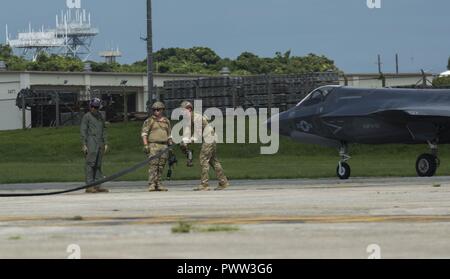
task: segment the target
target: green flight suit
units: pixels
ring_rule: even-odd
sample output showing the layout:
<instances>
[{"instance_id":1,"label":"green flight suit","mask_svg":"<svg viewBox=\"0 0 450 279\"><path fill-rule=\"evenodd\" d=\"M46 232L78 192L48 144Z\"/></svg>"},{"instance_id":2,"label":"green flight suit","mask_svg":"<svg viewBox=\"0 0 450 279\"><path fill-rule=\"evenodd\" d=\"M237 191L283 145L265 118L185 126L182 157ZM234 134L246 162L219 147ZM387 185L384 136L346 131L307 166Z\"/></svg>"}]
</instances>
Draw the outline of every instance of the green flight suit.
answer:
<instances>
[{"instance_id":1,"label":"green flight suit","mask_svg":"<svg viewBox=\"0 0 450 279\"><path fill-rule=\"evenodd\" d=\"M83 117L81 123L81 139L82 145L86 145L88 150L86 156L85 171L86 179L86 183L89 184L103 178L102 169L102 160L104 152L105 145L107 145L107 137L105 125L105 121L103 117L100 112L87 112Z\"/></svg>"}]
</instances>

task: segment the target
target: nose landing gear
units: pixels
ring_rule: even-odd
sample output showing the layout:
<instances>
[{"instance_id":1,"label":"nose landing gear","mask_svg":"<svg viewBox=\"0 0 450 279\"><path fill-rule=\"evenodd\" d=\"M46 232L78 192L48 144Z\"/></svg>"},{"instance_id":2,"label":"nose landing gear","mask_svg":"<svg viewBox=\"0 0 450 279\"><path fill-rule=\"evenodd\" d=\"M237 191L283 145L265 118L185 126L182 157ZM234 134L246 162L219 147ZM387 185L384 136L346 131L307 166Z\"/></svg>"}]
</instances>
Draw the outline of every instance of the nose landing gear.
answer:
<instances>
[{"instance_id":1,"label":"nose landing gear","mask_svg":"<svg viewBox=\"0 0 450 279\"><path fill-rule=\"evenodd\" d=\"M337 176L342 180L348 180L351 174L351 169L347 161L351 158L348 154L348 146L346 143L342 143L339 152L341 159L338 164L336 174L337 172Z\"/></svg>"}]
</instances>

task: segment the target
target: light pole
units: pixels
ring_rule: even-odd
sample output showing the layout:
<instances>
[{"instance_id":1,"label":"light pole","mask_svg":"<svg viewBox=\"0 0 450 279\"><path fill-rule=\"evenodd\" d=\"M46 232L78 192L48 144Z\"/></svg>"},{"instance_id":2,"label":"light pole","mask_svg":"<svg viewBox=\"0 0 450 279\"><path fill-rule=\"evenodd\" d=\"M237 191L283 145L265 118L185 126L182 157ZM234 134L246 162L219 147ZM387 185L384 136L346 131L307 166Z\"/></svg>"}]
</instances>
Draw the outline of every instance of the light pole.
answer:
<instances>
[{"instance_id":1,"label":"light pole","mask_svg":"<svg viewBox=\"0 0 450 279\"><path fill-rule=\"evenodd\" d=\"M148 88L148 106L155 101L156 98L154 97L153 92L154 83L153 76L153 58L152 25L152 2L151 0L147 0L147 55L147 66ZM147 107L147 109L150 114L150 111Z\"/></svg>"},{"instance_id":2,"label":"light pole","mask_svg":"<svg viewBox=\"0 0 450 279\"><path fill-rule=\"evenodd\" d=\"M128 80L122 80L120 84L122 87L123 91L123 95L124 111L124 122L127 123L128 121L128 97L127 95L126 88L125 88L128 82Z\"/></svg>"}]
</instances>

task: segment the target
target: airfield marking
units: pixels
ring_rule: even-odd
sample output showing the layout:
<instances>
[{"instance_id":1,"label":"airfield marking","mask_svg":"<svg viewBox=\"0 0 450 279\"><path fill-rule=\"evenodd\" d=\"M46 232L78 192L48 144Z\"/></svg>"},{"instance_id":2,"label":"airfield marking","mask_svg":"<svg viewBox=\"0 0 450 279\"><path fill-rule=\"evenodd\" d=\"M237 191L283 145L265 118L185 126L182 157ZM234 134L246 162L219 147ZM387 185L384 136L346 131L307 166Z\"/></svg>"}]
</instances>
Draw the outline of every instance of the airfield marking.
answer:
<instances>
[{"instance_id":1,"label":"airfield marking","mask_svg":"<svg viewBox=\"0 0 450 279\"><path fill-rule=\"evenodd\" d=\"M182 221L195 223L201 225L236 225L274 223L296 223L319 224L342 223L421 223L450 222L450 215L393 215L371 216L357 215L353 216L349 215L340 215L336 216L328 215L319 215L317 216L251 216L221 217L203 217L197 218L193 217L173 216L167 216L147 217L143 216L121 217L110 217L106 216L98 217L82 217L81 221L72 218L54 217L0 217L0 222L25 222L29 221L40 222L51 222L54 224L45 224L48 226L58 226L58 223L64 222L64 226L92 226L103 225L103 223L108 223L108 225L135 225L174 224Z\"/></svg>"}]
</instances>

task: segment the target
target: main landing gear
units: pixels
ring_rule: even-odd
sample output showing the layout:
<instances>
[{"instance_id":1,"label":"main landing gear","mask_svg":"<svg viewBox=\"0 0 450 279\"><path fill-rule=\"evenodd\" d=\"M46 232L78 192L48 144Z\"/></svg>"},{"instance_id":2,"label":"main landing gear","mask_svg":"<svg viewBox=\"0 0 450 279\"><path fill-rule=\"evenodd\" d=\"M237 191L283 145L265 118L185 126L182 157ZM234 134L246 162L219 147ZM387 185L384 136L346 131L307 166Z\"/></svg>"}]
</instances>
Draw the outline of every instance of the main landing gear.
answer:
<instances>
[{"instance_id":1,"label":"main landing gear","mask_svg":"<svg viewBox=\"0 0 450 279\"><path fill-rule=\"evenodd\" d=\"M416 162L416 171L419 177L431 177L435 175L438 168L439 168L440 164L440 160L438 157L438 148L437 143L433 142L428 142L431 152L426 154L423 154L419 156Z\"/></svg>"},{"instance_id":2,"label":"main landing gear","mask_svg":"<svg viewBox=\"0 0 450 279\"><path fill-rule=\"evenodd\" d=\"M340 148L339 150L340 160L337 167L337 175L340 179L345 180L349 179L349 178L351 174L351 169L347 161L351 158L348 154L348 147L347 143L342 143Z\"/></svg>"}]
</instances>

